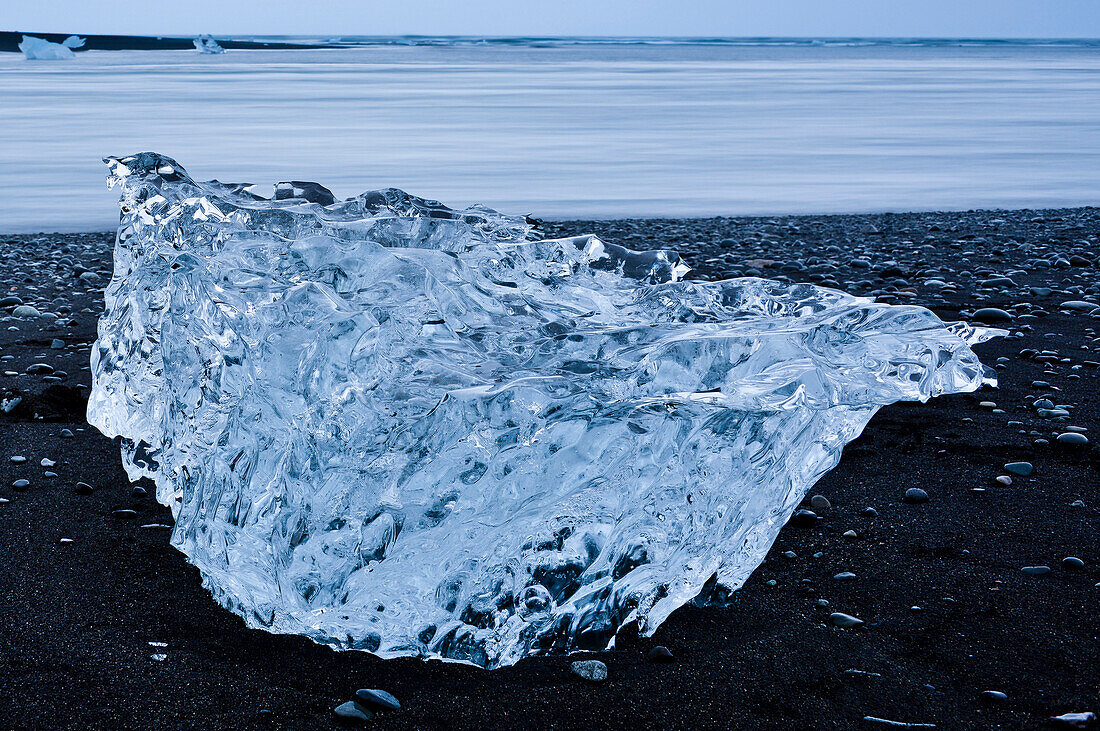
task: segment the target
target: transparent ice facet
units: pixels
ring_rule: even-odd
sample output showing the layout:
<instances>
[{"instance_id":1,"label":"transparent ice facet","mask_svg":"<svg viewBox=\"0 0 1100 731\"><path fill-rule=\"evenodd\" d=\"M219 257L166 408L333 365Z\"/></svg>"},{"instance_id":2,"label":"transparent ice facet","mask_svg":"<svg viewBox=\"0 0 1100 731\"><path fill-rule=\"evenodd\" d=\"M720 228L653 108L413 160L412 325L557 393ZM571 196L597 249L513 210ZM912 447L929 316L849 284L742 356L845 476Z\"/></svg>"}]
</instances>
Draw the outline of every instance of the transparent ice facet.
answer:
<instances>
[{"instance_id":1,"label":"transparent ice facet","mask_svg":"<svg viewBox=\"0 0 1100 731\"><path fill-rule=\"evenodd\" d=\"M818 287L749 278L715 282L682 281L686 268L672 251L635 252L589 237L534 241L527 220L478 207L458 211L390 188L340 201L317 183L283 182L268 199L247 184L197 183L171 158L144 153L108 160L110 185L121 185L121 218L112 277L93 355L89 421L109 436L122 436L124 463L131 478L149 477L176 518L171 540L198 568L215 598L257 628L304 635L337 648L366 649L382 656L439 656L495 668L539 652L606 647L625 622L650 635L671 611L704 592L710 597L742 586L804 495L883 404L978 389L985 374L970 345L996 332L942 322L921 306L892 306Z\"/></svg>"},{"instance_id":2,"label":"transparent ice facet","mask_svg":"<svg viewBox=\"0 0 1100 731\"><path fill-rule=\"evenodd\" d=\"M86 40L74 35L66 38L60 43L55 43L36 37L24 35L18 46L27 60L65 60L74 58L75 56L71 49L82 48Z\"/></svg>"},{"instance_id":3,"label":"transparent ice facet","mask_svg":"<svg viewBox=\"0 0 1100 731\"><path fill-rule=\"evenodd\" d=\"M192 40L193 44L200 53L207 54L220 54L225 52L223 47L221 47L213 37L209 35L202 35Z\"/></svg>"}]
</instances>

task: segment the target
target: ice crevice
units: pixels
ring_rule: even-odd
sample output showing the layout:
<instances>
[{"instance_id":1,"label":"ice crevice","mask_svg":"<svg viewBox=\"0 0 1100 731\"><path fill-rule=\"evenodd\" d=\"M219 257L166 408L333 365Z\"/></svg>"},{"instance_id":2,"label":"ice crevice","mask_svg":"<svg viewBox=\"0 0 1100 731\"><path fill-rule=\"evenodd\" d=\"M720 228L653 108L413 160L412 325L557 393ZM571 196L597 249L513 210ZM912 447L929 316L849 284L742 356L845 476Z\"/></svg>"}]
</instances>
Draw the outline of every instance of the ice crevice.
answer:
<instances>
[{"instance_id":1,"label":"ice crevice","mask_svg":"<svg viewBox=\"0 0 1100 731\"><path fill-rule=\"evenodd\" d=\"M391 188L340 200L314 182L279 183L270 197L251 185L193 181L177 162L153 152L108 160L108 184L122 188L114 270L93 354L88 420L108 436L122 438L124 464L131 479L148 476L176 518L171 540L199 569L214 597L253 626L385 656L436 656L495 668L539 652L605 648L626 621L650 635L674 609L697 596L734 591L754 570L801 499L883 404L976 390L989 376L970 347L999 331L942 322L924 307L887 305L826 288L749 278L712 282L686 280L687 267L673 251L632 251L590 236L538 241L528 220L477 206L459 211Z\"/></svg>"}]
</instances>

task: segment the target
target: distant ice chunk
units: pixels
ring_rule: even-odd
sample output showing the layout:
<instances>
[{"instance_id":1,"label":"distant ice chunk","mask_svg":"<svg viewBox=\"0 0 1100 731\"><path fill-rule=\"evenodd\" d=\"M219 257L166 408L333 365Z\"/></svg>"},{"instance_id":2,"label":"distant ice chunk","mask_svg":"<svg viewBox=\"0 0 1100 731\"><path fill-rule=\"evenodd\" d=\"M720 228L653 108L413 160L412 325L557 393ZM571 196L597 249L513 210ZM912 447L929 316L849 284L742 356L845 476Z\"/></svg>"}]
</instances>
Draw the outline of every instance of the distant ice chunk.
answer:
<instances>
[{"instance_id":1,"label":"distant ice chunk","mask_svg":"<svg viewBox=\"0 0 1100 731\"><path fill-rule=\"evenodd\" d=\"M197 51L206 54L220 54L225 52L225 49L221 47L213 37L209 35L202 35L192 41Z\"/></svg>"},{"instance_id":2,"label":"distant ice chunk","mask_svg":"<svg viewBox=\"0 0 1100 731\"><path fill-rule=\"evenodd\" d=\"M24 35L18 46L27 60L67 60L75 57L72 49L80 48L84 46L86 40L75 35L70 36L60 43L55 43L36 37Z\"/></svg>"},{"instance_id":3,"label":"distant ice chunk","mask_svg":"<svg viewBox=\"0 0 1100 731\"><path fill-rule=\"evenodd\" d=\"M171 541L198 567L215 598L254 627L304 635L337 648L369 650L383 656L441 656L494 668L540 652L604 648L627 621L649 636L673 610L697 596L719 597L743 585L812 484L836 464L844 447L883 404L978 389L986 374L970 346L1000 331L945 324L921 306L893 306L819 287L749 278L715 282L683 281L686 267L672 251L630 251L590 236L534 241L528 221L480 207L458 210L390 188L339 201L320 185L295 181L278 185L271 199L245 184L197 183L169 157L144 153L108 160L110 185L121 185L121 216L111 280L93 354L89 421L110 437L120 436L130 478L149 476L176 519Z\"/></svg>"}]
</instances>

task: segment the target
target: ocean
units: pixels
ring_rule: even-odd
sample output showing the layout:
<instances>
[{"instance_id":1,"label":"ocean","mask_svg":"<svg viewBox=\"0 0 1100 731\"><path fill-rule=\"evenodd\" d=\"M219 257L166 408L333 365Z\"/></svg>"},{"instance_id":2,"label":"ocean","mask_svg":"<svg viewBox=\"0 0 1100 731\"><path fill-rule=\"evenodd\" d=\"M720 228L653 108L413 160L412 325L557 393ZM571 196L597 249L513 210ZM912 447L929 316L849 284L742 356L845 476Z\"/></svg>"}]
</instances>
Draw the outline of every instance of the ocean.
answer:
<instances>
[{"instance_id":1,"label":"ocean","mask_svg":"<svg viewBox=\"0 0 1100 731\"><path fill-rule=\"evenodd\" d=\"M1030 208L1100 204L1100 42L811 39L628 39L316 38L300 49L241 50L206 56L191 50L89 50L68 61L27 61L18 53L0 53L0 232L109 230L118 222L114 194L105 190L102 157L151 150L173 157L198 179L261 183L316 180L341 197L391 185L453 205L484 204L506 211L554 219Z\"/></svg>"}]
</instances>

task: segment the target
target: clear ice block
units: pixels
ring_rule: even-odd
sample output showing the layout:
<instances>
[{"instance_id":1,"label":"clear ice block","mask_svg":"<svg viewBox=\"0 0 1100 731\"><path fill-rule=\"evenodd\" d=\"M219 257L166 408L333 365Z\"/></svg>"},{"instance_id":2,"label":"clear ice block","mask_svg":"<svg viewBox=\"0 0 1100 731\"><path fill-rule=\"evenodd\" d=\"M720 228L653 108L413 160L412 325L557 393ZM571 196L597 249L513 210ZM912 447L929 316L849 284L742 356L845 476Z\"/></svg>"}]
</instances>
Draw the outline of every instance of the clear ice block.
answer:
<instances>
[{"instance_id":1,"label":"clear ice block","mask_svg":"<svg viewBox=\"0 0 1100 731\"><path fill-rule=\"evenodd\" d=\"M715 282L682 280L687 268L673 252L633 252L590 236L538 241L526 220L480 207L457 210L391 188L342 200L315 183L280 183L270 199L245 184L197 183L173 160L151 153L108 159L110 185L121 185L121 216L112 277L93 355L89 421L106 434L119 437L130 478L149 477L176 520L170 541L196 565L216 599L254 626L387 656L437 656L495 668L539 652L606 647L625 622L650 635L671 612L704 591L710 596L741 587L807 491L883 404L978 389L986 374L969 346L997 332L942 322L921 306L892 306L814 286L749 278Z\"/></svg>"}]
</instances>

